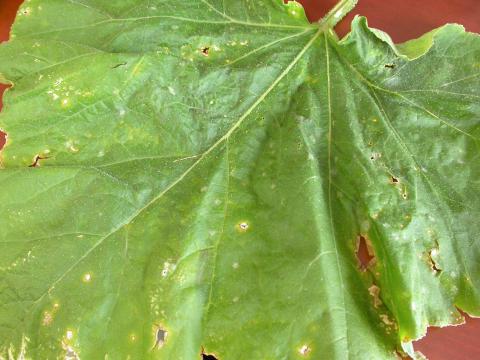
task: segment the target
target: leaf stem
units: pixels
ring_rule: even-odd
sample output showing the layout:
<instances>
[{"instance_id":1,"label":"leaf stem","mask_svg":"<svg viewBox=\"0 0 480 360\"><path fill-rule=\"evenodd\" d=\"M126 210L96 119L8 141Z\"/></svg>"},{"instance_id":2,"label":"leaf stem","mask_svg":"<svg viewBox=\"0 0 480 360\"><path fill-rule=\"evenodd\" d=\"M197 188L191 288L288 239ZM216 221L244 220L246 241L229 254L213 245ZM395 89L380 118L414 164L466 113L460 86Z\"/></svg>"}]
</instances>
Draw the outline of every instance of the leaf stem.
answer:
<instances>
[{"instance_id":1,"label":"leaf stem","mask_svg":"<svg viewBox=\"0 0 480 360\"><path fill-rule=\"evenodd\" d=\"M353 10L358 2L358 0L342 0L337 3L337 5L330 10L325 17L322 18L319 22L320 26L325 29L331 29L335 27L349 12Z\"/></svg>"}]
</instances>

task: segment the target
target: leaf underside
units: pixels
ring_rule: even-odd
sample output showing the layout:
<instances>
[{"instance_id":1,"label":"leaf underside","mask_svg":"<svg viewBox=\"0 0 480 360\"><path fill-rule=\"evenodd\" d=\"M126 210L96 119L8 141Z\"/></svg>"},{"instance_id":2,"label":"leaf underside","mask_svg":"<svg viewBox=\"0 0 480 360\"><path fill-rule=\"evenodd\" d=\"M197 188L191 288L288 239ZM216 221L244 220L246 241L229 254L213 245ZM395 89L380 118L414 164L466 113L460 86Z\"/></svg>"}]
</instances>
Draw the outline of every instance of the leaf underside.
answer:
<instances>
[{"instance_id":1,"label":"leaf underside","mask_svg":"<svg viewBox=\"0 0 480 360\"><path fill-rule=\"evenodd\" d=\"M9 43L0 45L0 78L14 85L5 95L0 127L9 136L1 155L0 186L0 359L199 359L207 354L218 359L395 359L402 348L413 355L410 341L423 335L428 324L442 326L464 321L456 308L480 316L480 250L478 242L480 207L480 38L455 25L446 26L415 40L396 47L385 33L368 28L365 18L355 18L350 35L339 41L327 25L309 24L299 3L276 0L28 0L20 9ZM360 238L368 244L375 259L361 268L355 254Z\"/></svg>"}]
</instances>

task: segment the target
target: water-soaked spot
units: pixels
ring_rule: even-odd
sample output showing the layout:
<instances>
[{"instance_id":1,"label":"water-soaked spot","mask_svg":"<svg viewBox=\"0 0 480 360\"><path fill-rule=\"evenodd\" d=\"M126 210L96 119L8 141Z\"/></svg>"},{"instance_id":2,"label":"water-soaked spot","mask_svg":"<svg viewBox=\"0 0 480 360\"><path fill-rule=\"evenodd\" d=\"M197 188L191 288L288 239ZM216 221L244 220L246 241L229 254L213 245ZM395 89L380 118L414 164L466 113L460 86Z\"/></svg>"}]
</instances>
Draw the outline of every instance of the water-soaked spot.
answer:
<instances>
[{"instance_id":1,"label":"water-soaked spot","mask_svg":"<svg viewBox=\"0 0 480 360\"><path fill-rule=\"evenodd\" d=\"M5 147L7 140L8 135L4 131L0 130L0 152Z\"/></svg>"},{"instance_id":2,"label":"water-soaked spot","mask_svg":"<svg viewBox=\"0 0 480 360\"><path fill-rule=\"evenodd\" d=\"M365 236L359 235L357 239L357 244L356 255L358 260L360 271L366 271L370 266L374 264L375 260L375 256L372 245L369 239Z\"/></svg>"}]
</instances>

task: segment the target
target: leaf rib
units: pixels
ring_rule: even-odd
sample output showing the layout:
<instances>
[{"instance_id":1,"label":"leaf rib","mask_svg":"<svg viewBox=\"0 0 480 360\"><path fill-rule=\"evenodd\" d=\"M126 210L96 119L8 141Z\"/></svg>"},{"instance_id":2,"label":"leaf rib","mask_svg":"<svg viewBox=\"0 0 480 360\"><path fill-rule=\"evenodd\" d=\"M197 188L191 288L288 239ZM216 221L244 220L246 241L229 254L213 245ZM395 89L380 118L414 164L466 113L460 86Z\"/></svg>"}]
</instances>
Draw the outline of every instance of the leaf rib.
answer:
<instances>
[{"instance_id":1,"label":"leaf rib","mask_svg":"<svg viewBox=\"0 0 480 360\"><path fill-rule=\"evenodd\" d=\"M343 275L340 264L340 260L337 245L337 239L336 237L333 219L332 192L332 152L333 130L332 108L331 93L331 79L330 58L329 43L327 33L324 33L325 50L326 54L327 91L328 113L328 139L327 137L328 145L328 207L331 231L332 235L338 274L341 286L341 290L343 306L343 311L346 336L345 335L346 347L346 359L350 358L349 349L348 328L348 324L346 310L346 305Z\"/></svg>"}]
</instances>

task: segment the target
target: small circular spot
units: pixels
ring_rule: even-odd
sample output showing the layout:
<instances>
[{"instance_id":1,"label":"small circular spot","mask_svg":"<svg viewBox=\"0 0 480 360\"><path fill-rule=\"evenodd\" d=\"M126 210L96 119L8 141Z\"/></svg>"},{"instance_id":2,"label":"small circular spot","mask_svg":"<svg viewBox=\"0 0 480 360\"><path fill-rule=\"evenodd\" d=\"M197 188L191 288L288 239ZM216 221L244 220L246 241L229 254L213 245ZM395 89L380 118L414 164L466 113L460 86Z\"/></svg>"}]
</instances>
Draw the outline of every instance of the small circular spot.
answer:
<instances>
[{"instance_id":1,"label":"small circular spot","mask_svg":"<svg viewBox=\"0 0 480 360\"><path fill-rule=\"evenodd\" d=\"M309 346L305 345L303 345L299 350L299 352L301 355L306 356L311 350Z\"/></svg>"},{"instance_id":2,"label":"small circular spot","mask_svg":"<svg viewBox=\"0 0 480 360\"><path fill-rule=\"evenodd\" d=\"M90 282L92 278L92 275L89 273L87 273L83 275L83 281L86 282Z\"/></svg>"},{"instance_id":3,"label":"small circular spot","mask_svg":"<svg viewBox=\"0 0 480 360\"><path fill-rule=\"evenodd\" d=\"M71 340L73 337L73 332L70 330L69 329L66 333L66 336L67 340Z\"/></svg>"},{"instance_id":4,"label":"small circular spot","mask_svg":"<svg viewBox=\"0 0 480 360\"><path fill-rule=\"evenodd\" d=\"M241 232L245 232L249 229L250 225L245 221L243 221L237 224L237 229Z\"/></svg>"}]
</instances>

